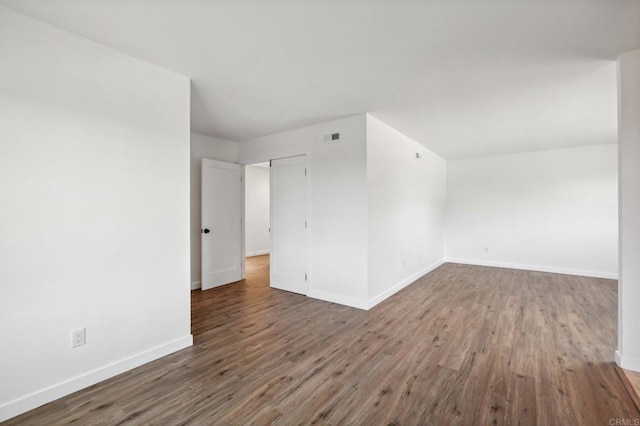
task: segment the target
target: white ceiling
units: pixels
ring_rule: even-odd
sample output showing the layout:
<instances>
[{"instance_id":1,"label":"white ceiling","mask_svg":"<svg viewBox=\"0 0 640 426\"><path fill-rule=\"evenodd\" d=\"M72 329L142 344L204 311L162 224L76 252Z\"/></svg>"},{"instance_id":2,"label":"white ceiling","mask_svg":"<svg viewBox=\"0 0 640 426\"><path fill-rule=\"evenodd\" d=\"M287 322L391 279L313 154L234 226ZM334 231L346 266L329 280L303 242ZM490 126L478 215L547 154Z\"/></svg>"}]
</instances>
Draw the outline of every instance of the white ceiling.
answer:
<instances>
[{"instance_id":1,"label":"white ceiling","mask_svg":"<svg viewBox=\"0 0 640 426\"><path fill-rule=\"evenodd\" d=\"M192 78L192 130L234 142L367 111L448 159L469 156L616 142L616 56L621 52L640 48L640 0L426 0L422 1L384 0L259 1L147 0L0 0L1 4L103 44Z\"/></svg>"}]
</instances>

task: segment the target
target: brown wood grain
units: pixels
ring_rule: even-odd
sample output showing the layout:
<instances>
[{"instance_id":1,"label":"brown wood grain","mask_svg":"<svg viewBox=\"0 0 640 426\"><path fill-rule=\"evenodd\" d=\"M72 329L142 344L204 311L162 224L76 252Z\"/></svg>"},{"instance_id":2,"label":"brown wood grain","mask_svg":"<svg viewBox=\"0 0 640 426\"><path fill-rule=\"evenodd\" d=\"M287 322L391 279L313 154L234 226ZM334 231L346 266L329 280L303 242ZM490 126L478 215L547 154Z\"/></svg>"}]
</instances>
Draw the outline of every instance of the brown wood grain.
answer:
<instances>
[{"instance_id":1,"label":"brown wood grain","mask_svg":"<svg viewBox=\"0 0 640 426\"><path fill-rule=\"evenodd\" d=\"M192 331L196 340L193 346L46 405L6 422L10 425L93 424L258 424L400 424L404 425L447 424L546 425L557 424L608 425L611 419L637 419L640 414L613 364L617 319L617 282L609 280L447 263L367 312L269 288L268 281L268 255L247 259L247 280L211 290L192 292Z\"/></svg>"},{"instance_id":2,"label":"brown wood grain","mask_svg":"<svg viewBox=\"0 0 640 426\"><path fill-rule=\"evenodd\" d=\"M623 382L626 388L633 400L636 406L640 411L640 373L624 369L618 367L616 371Z\"/></svg>"}]
</instances>

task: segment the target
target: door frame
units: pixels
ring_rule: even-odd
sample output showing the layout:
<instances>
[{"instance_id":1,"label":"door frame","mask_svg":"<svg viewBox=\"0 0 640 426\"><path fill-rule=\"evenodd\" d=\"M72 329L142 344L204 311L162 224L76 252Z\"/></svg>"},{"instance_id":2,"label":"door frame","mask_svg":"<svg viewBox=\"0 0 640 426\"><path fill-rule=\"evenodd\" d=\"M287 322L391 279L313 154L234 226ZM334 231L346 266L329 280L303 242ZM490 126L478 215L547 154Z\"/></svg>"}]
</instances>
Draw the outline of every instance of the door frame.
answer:
<instances>
[{"instance_id":1,"label":"door frame","mask_svg":"<svg viewBox=\"0 0 640 426\"><path fill-rule=\"evenodd\" d=\"M245 167L254 164L267 162L271 164L271 160L277 160L301 156L306 156L307 179L306 209L308 218L307 221L307 249L306 251L308 275L307 277L308 291L312 292L312 285L313 273L311 265L311 246L312 236L311 231L313 224L309 217L311 210L311 195L312 171L310 166L311 160L311 154L306 152L300 152L287 155L260 157L246 161L239 162L242 168L241 173L242 177L241 192L242 201L241 205L242 223L242 251L243 255L242 274L243 279L246 278L246 228L245 205L245 188L246 184L245 173ZM271 252L269 266L271 267Z\"/></svg>"}]
</instances>

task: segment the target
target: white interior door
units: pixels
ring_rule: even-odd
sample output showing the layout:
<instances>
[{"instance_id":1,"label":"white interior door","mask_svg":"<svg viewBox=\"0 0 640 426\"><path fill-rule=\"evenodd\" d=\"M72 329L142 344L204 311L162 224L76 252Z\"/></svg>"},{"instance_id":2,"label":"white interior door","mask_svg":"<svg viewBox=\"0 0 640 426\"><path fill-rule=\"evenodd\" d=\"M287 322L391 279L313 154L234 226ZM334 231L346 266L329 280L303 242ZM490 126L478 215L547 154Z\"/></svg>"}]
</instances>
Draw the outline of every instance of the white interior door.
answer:
<instances>
[{"instance_id":1,"label":"white interior door","mask_svg":"<svg viewBox=\"0 0 640 426\"><path fill-rule=\"evenodd\" d=\"M308 294L308 245L307 222L307 187L306 156L300 156L271 161L270 176L271 235L270 242L270 285L275 288L303 294Z\"/></svg>"},{"instance_id":2,"label":"white interior door","mask_svg":"<svg viewBox=\"0 0 640 426\"><path fill-rule=\"evenodd\" d=\"M241 181L241 165L206 159L202 159L202 208L201 212L202 282L202 290L204 290L237 281L242 280L242 225L241 196L242 192Z\"/></svg>"}]
</instances>

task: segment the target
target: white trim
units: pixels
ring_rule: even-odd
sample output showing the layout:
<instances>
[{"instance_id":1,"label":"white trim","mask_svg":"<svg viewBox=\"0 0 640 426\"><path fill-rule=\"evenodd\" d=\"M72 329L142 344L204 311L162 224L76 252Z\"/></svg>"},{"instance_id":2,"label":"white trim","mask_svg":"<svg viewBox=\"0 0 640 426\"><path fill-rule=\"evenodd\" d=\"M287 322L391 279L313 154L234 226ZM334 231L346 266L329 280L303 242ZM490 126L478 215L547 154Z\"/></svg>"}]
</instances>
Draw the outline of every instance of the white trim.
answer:
<instances>
[{"instance_id":1,"label":"white trim","mask_svg":"<svg viewBox=\"0 0 640 426\"><path fill-rule=\"evenodd\" d=\"M618 366L626 370L632 370L630 371L640 372L640 359L636 359L627 357L623 357L617 349L615 352L615 361Z\"/></svg>"},{"instance_id":2,"label":"white trim","mask_svg":"<svg viewBox=\"0 0 640 426\"><path fill-rule=\"evenodd\" d=\"M604 272L580 270L565 268L549 267L534 265L509 263L505 262L497 262L471 259L451 258L447 258L445 262L454 263L458 263L472 265L496 267L512 269L516 269L533 271L554 273L570 275L592 277L618 280L618 273L610 272Z\"/></svg>"},{"instance_id":3,"label":"white trim","mask_svg":"<svg viewBox=\"0 0 640 426\"><path fill-rule=\"evenodd\" d=\"M354 298L316 290L310 290L307 296L313 298L356 308L364 310L368 310L399 291L440 266L445 263L444 258L400 282L372 299L366 301Z\"/></svg>"},{"instance_id":4,"label":"white trim","mask_svg":"<svg viewBox=\"0 0 640 426\"><path fill-rule=\"evenodd\" d=\"M267 250L262 250L251 252L247 252L245 256L246 257L250 257L263 255L271 253L269 249L265 249Z\"/></svg>"},{"instance_id":5,"label":"white trim","mask_svg":"<svg viewBox=\"0 0 640 426\"><path fill-rule=\"evenodd\" d=\"M245 256L240 258L241 266L241 278L242 280L246 279L246 185L247 185L246 178L246 166L241 166L241 245L240 252L245 254Z\"/></svg>"},{"instance_id":6,"label":"white trim","mask_svg":"<svg viewBox=\"0 0 640 426\"><path fill-rule=\"evenodd\" d=\"M360 309L366 310L368 309L366 300L358 299L354 298L316 290L310 290L307 296L313 298L329 302L335 303L352 307Z\"/></svg>"},{"instance_id":7,"label":"white trim","mask_svg":"<svg viewBox=\"0 0 640 426\"><path fill-rule=\"evenodd\" d=\"M196 281L198 282L192 282L191 285L191 290L201 289L201 281Z\"/></svg>"},{"instance_id":8,"label":"white trim","mask_svg":"<svg viewBox=\"0 0 640 426\"><path fill-rule=\"evenodd\" d=\"M69 379L0 405L0 422L4 421L67 395L115 376L152 361L193 345L193 336L191 334L112 363L103 366Z\"/></svg>"},{"instance_id":9,"label":"white trim","mask_svg":"<svg viewBox=\"0 0 640 426\"><path fill-rule=\"evenodd\" d=\"M370 309L389 297L401 290L407 286L413 283L417 280L440 266L446 262L442 259L436 262L413 275L400 282L394 286L368 301L366 309Z\"/></svg>"}]
</instances>

